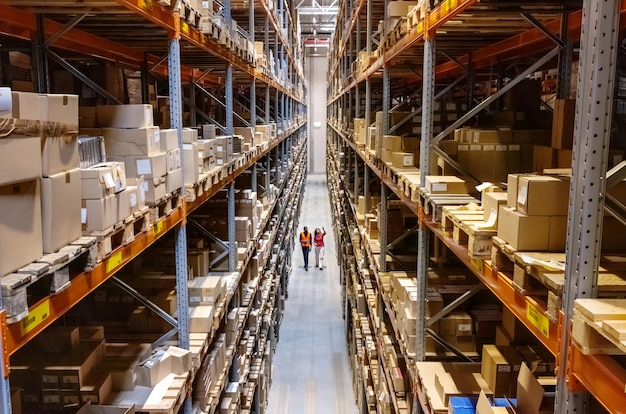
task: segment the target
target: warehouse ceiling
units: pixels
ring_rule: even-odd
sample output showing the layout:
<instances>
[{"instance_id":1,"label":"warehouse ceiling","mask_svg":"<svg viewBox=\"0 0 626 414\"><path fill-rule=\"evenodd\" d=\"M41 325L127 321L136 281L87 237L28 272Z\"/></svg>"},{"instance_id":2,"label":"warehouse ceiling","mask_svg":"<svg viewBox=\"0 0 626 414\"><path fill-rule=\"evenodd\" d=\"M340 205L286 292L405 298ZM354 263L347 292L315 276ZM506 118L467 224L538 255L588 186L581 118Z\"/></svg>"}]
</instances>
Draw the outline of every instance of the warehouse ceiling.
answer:
<instances>
[{"instance_id":1,"label":"warehouse ceiling","mask_svg":"<svg viewBox=\"0 0 626 414\"><path fill-rule=\"evenodd\" d=\"M293 6L296 11L301 31L301 35L303 42L327 41L332 35L335 28L338 9L338 0L293 0Z\"/></svg>"}]
</instances>

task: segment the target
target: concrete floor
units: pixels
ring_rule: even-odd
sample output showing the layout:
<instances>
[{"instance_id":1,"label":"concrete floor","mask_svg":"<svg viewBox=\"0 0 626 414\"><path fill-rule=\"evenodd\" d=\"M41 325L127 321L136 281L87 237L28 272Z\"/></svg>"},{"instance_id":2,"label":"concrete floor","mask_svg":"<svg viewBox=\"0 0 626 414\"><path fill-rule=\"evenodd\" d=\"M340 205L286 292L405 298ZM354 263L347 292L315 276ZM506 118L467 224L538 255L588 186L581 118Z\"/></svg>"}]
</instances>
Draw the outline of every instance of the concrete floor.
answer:
<instances>
[{"instance_id":1,"label":"concrete floor","mask_svg":"<svg viewBox=\"0 0 626 414\"><path fill-rule=\"evenodd\" d=\"M289 283L289 296L285 303L284 317L280 329L280 336L273 362L274 377L269 396L268 414L347 414L358 413L353 392L341 305L341 291L331 219L329 199L325 175L308 175L298 233L306 225L312 233L317 226L326 228L324 270L315 269L314 251L310 252L308 273L304 269L302 253L298 242L294 252L292 272Z\"/></svg>"}]
</instances>

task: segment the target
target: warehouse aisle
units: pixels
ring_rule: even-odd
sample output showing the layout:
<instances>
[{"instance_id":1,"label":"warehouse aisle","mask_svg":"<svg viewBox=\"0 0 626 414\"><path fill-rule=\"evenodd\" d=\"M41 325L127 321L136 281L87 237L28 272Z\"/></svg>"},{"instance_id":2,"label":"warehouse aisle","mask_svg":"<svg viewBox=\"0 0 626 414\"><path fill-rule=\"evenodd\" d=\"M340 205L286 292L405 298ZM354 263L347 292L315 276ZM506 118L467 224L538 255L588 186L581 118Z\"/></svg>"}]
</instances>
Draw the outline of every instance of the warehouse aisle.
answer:
<instances>
[{"instance_id":1,"label":"warehouse aisle","mask_svg":"<svg viewBox=\"0 0 626 414\"><path fill-rule=\"evenodd\" d=\"M280 336L273 362L274 368L274 379L270 390L268 414L347 414L358 413L354 399L341 305L341 292L328 194L325 175L308 175L298 233L307 225L311 233L317 227L325 227L327 232L325 239L326 251L323 270L316 269L313 250L309 258L309 272L304 271L302 253L298 243L294 252L292 272L289 283L289 296L285 303L284 317L280 329Z\"/></svg>"}]
</instances>

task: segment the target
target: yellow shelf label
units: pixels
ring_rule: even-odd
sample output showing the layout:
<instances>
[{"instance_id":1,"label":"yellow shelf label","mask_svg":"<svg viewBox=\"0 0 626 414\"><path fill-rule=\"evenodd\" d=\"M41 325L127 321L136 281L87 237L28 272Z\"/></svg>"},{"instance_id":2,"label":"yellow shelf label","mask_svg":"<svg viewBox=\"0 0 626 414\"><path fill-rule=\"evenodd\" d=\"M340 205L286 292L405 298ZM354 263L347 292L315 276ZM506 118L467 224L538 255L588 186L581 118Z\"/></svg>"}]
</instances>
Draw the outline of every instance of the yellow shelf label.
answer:
<instances>
[{"instance_id":1,"label":"yellow shelf label","mask_svg":"<svg viewBox=\"0 0 626 414\"><path fill-rule=\"evenodd\" d=\"M187 22L183 21L181 23L181 31L186 34L189 34L189 24Z\"/></svg>"},{"instance_id":2,"label":"yellow shelf label","mask_svg":"<svg viewBox=\"0 0 626 414\"><path fill-rule=\"evenodd\" d=\"M482 259L475 258L471 258L471 262L474 268L478 270L478 271L482 273L483 271L483 267L484 263Z\"/></svg>"},{"instance_id":3,"label":"yellow shelf label","mask_svg":"<svg viewBox=\"0 0 626 414\"><path fill-rule=\"evenodd\" d=\"M39 305L29 311L28 316L20 322L20 327L22 337L33 330L50 316L50 307L49 298Z\"/></svg>"},{"instance_id":4,"label":"yellow shelf label","mask_svg":"<svg viewBox=\"0 0 626 414\"><path fill-rule=\"evenodd\" d=\"M107 259L106 264L106 272L108 273L110 272L116 268L121 264L123 260L123 256L121 251L118 251L118 252L114 254L109 258Z\"/></svg>"},{"instance_id":5,"label":"yellow shelf label","mask_svg":"<svg viewBox=\"0 0 626 414\"><path fill-rule=\"evenodd\" d=\"M142 8L151 10L152 8L152 0L142 0L141 2Z\"/></svg>"},{"instance_id":6,"label":"yellow shelf label","mask_svg":"<svg viewBox=\"0 0 626 414\"><path fill-rule=\"evenodd\" d=\"M154 236L156 236L160 234L163 230L163 221L156 222L153 228Z\"/></svg>"},{"instance_id":7,"label":"yellow shelf label","mask_svg":"<svg viewBox=\"0 0 626 414\"><path fill-rule=\"evenodd\" d=\"M531 323L534 326L547 338L549 338L549 329L550 323L548 318L538 309L531 303L527 303L527 310L526 314L527 318Z\"/></svg>"}]
</instances>

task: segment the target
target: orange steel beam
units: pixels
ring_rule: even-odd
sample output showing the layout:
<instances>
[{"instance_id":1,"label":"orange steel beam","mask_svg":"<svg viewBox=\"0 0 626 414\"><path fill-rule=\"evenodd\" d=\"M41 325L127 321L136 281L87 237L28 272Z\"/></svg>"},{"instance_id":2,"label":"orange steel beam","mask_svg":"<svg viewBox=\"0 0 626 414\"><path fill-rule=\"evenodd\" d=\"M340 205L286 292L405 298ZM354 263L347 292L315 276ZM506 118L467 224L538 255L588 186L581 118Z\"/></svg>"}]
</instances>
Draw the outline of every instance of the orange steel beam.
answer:
<instances>
[{"instance_id":1,"label":"orange steel beam","mask_svg":"<svg viewBox=\"0 0 626 414\"><path fill-rule=\"evenodd\" d=\"M139 68L144 59L144 52L94 35L75 28L69 31L54 43L53 47L126 65ZM0 33L25 40L32 40L37 31L36 16L32 13L11 6L0 5ZM62 24L45 18L45 27L46 35L50 36L63 28ZM187 67L181 67L183 80L190 81L194 79L194 69ZM161 75L168 76L167 63L161 63L153 70ZM211 75L203 78L204 83L221 84L219 77ZM147 55L148 63L153 65L159 62L161 58L151 55Z\"/></svg>"},{"instance_id":2,"label":"orange steel beam","mask_svg":"<svg viewBox=\"0 0 626 414\"><path fill-rule=\"evenodd\" d=\"M168 216L154 224L152 228L138 235L133 242L114 251L107 259L96 266L92 271L83 273L72 279L69 287L56 294L49 296L30 307L28 316L20 322L9 325L6 331L6 345L8 354L12 355L29 341L62 316L71 308L83 299L158 239L181 222L183 215L183 209L179 207Z\"/></svg>"},{"instance_id":3,"label":"orange steel beam","mask_svg":"<svg viewBox=\"0 0 626 414\"><path fill-rule=\"evenodd\" d=\"M577 346L570 346L570 373L583 384L586 388L609 412L616 413L626 413L626 395L625 391L626 383L626 369L615 361L612 356L604 355L584 355Z\"/></svg>"}]
</instances>

